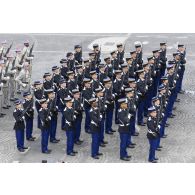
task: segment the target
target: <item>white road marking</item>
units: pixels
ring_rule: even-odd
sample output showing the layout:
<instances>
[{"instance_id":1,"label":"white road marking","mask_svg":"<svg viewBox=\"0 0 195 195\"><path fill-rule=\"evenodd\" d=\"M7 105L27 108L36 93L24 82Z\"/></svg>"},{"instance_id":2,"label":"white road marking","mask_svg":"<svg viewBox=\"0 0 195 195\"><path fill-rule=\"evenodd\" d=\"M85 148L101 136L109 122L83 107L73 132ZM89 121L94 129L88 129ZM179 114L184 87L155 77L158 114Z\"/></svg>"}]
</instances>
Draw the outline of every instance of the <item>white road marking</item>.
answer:
<instances>
[{"instance_id":1,"label":"white road marking","mask_svg":"<svg viewBox=\"0 0 195 195\"><path fill-rule=\"evenodd\" d=\"M150 43L147 41L143 41L142 44L145 45Z\"/></svg>"},{"instance_id":2,"label":"white road marking","mask_svg":"<svg viewBox=\"0 0 195 195\"><path fill-rule=\"evenodd\" d=\"M96 39L91 43L88 46L88 47L91 51L93 48L93 44L99 44L101 47L101 52L109 52L116 49L117 42L118 43L122 43L124 44L127 39L132 35L130 34L126 35L128 36L114 37L107 37Z\"/></svg>"},{"instance_id":3,"label":"white road marking","mask_svg":"<svg viewBox=\"0 0 195 195\"><path fill-rule=\"evenodd\" d=\"M151 36L148 35L138 35L135 37L142 38L146 38Z\"/></svg>"},{"instance_id":4,"label":"white road marking","mask_svg":"<svg viewBox=\"0 0 195 195\"><path fill-rule=\"evenodd\" d=\"M187 39L189 37L187 36L180 36L175 38L182 39Z\"/></svg>"}]
</instances>

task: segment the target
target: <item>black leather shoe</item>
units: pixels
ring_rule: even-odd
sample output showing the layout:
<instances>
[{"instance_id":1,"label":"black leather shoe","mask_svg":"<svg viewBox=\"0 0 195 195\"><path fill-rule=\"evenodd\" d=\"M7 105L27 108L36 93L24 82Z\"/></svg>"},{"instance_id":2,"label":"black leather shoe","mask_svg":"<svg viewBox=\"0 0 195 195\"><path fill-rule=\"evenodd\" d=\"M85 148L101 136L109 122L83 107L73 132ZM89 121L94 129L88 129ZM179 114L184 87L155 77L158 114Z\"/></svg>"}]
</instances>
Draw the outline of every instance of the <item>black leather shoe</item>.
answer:
<instances>
[{"instance_id":1,"label":"black leather shoe","mask_svg":"<svg viewBox=\"0 0 195 195\"><path fill-rule=\"evenodd\" d=\"M143 123L138 123L139 126L145 126L145 124Z\"/></svg>"},{"instance_id":2,"label":"black leather shoe","mask_svg":"<svg viewBox=\"0 0 195 195\"><path fill-rule=\"evenodd\" d=\"M15 101L15 98L10 98L10 101Z\"/></svg>"},{"instance_id":3,"label":"black leather shoe","mask_svg":"<svg viewBox=\"0 0 195 195\"><path fill-rule=\"evenodd\" d=\"M106 134L113 135L113 132L112 132L108 131L110 132L105 132Z\"/></svg>"},{"instance_id":4,"label":"black leather shoe","mask_svg":"<svg viewBox=\"0 0 195 195\"><path fill-rule=\"evenodd\" d=\"M4 106L1 108L6 109L10 109L6 106L7 107Z\"/></svg>"},{"instance_id":5,"label":"black leather shoe","mask_svg":"<svg viewBox=\"0 0 195 195\"><path fill-rule=\"evenodd\" d=\"M53 143L58 143L60 141L55 140L53 140L49 142Z\"/></svg>"},{"instance_id":6,"label":"black leather shoe","mask_svg":"<svg viewBox=\"0 0 195 195\"><path fill-rule=\"evenodd\" d=\"M155 160L151 160L153 161L148 161L152 163L157 163L157 161Z\"/></svg>"},{"instance_id":7,"label":"black leather shoe","mask_svg":"<svg viewBox=\"0 0 195 195\"><path fill-rule=\"evenodd\" d=\"M75 144L77 145L81 145L82 142L76 141Z\"/></svg>"},{"instance_id":8,"label":"black leather shoe","mask_svg":"<svg viewBox=\"0 0 195 195\"><path fill-rule=\"evenodd\" d=\"M176 110L176 106L174 107L173 108L172 110Z\"/></svg>"},{"instance_id":9,"label":"black leather shoe","mask_svg":"<svg viewBox=\"0 0 195 195\"><path fill-rule=\"evenodd\" d=\"M158 148L162 148L164 147L160 145Z\"/></svg>"},{"instance_id":10,"label":"black leather shoe","mask_svg":"<svg viewBox=\"0 0 195 195\"><path fill-rule=\"evenodd\" d=\"M75 156L75 153L72 152L66 155L72 156Z\"/></svg>"},{"instance_id":11,"label":"black leather shoe","mask_svg":"<svg viewBox=\"0 0 195 195\"><path fill-rule=\"evenodd\" d=\"M91 158L98 159L100 158L98 156L95 156Z\"/></svg>"},{"instance_id":12,"label":"black leather shoe","mask_svg":"<svg viewBox=\"0 0 195 195\"><path fill-rule=\"evenodd\" d=\"M169 127L169 124L165 124L165 127Z\"/></svg>"},{"instance_id":13,"label":"black leather shoe","mask_svg":"<svg viewBox=\"0 0 195 195\"><path fill-rule=\"evenodd\" d=\"M155 161L156 159L156 161L160 159L156 158L154 158Z\"/></svg>"},{"instance_id":14,"label":"black leather shoe","mask_svg":"<svg viewBox=\"0 0 195 195\"><path fill-rule=\"evenodd\" d=\"M113 132L113 133L117 131L112 129L111 132Z\"/></svg>"},{"instance_id":15,"label":"black leather shoe","mask_svg":"<svg viewBox=\"0 0 195 195\"><path fill-rule=\"evenodd\" d=\"M159 148L156 149L157 151L161 151L161 149Z\"/></svg>"},{"instance_id":16,"label":"black leather shoe","mask_svg":"<svg viewBox=\"0 0 195 195\"><path fill-rule=\"evenodd\" d=\"M135 146L133 145L128 145L127 148L135 148Z\"/></svg>"},{"instance_id":17,"label":"black leather shoe","mask_svg":"<svg viewBox=\"0 0 195 195\"><path fill-rule=\"evenodd\" d=\"M51 152L51 150L48 150L41 153L47 154L50 154Z\"/></svg>"},{"instance_id":18,"label":"black leather shoe","mask_svg":"<svg viewBox=\"0 0 195 195\"><path fill-rule=\"evenodd\" d=\"M162 138L166 138L168 136L166 134L162 136Z\"/></svg>"},{"instance_id":19,"label":"black leather shoe","mask_svg":"<svg viewBox=\"0 0 195 195\"><path fill-rule=\"evenodd\" d=\"M101 142L104 144L108 144L108 142L106 141Z\"/></svg>"},{"instance_id":20,"label":"black leather shoe","mask_svg":"<svg viewBox=\"0 0 195 195\"><path fill-rule=\"evenodd\" d=\"M173 114L168 117L169 118L174 118Z\"/></svg>"},{"instance_id":21,"label":"black leather shoe","mask_svg":"<svg viewBox=\"0 0 195 195\"><path fill-rule=\"evenodd\" d=\"M104 154L103 153L99 153L96 155L100 156Z\"/></svg>"},{"instance_id":22,"label":"black leather shoe","mask_svg":"<svg viewBox=\"0 0 195 195\"><path fill-rule=\"evenodd\" d=\"M5 117L1 114L0 113L0 118L1 118Z\"/></svg>"},{"instance_id":23,"label":"black leather shoe","mask_svg":"<svg viewBox=\"0 0 195 195\"><path fill-rule=\"evenodd\" d=\"M9 108L12 106L10 105L6 106Z\"/></svg>"},{"instance_id":24,"label":"black leather shoe","mask_svg":"<svg viewBox=\"0 0 195 195\"><path fill-rule=\"evenodd\" d=\"M130 159L132 156L130 155L128 155L125 157Z\"/></svg>"},{"instance_id":25,"label":"black leather shoe","mask_svg":"<svg viewBox=\"0 0 195 195\"><path fill-rule=\"evenodd\" d=\"M135 146L137 144L132 142L133 143L129 144Z\"/></svg>"},{"instance_id":26,"label":"black leather shoe","mask_svg":"<svg viewBox=\"0 0 195 195\"><path fill-rule=\"evenodd\" d=\"M25 152L25 150L21 148L22 149L18 149L18 151L22 153L23 152Z\"/></svg>"},{"instance_id":27,"label":"black leather shoe","mask_svg":"<svg viewBox=\"0 0 195 195\"><path fill-rule=\"evenodd\" d=\"M35 141L35 138L31 137L31 138L26 139L29 141Z\"/></svg>"},{"instance_id":28,"label":"black leather shoe","mask_svg":"<svg viewBox=\"0 0 195 195\"><path fill-rule=\"evenodd\" d=\"M100 143L100 147L106 147L106 145L102 143Z\"/></svg>"},{"instance_id":29,"label":"black leather shoe","mask_svg":"<svg viewBox=\"0 0 195 195\"><path fill-rule=\"evenodd\" d=\"M136 132L131 136L138 136L139 134L140 133Z\"/></svg>"},{"instance_id":30,"label":"black leather shoe","mask_svg":"<svg viewBox=\"0 0 195 195\"><path fill-rule=\"evenodd\" d=\"M73 151L74 155L75 154L79 153L77 151Z\"/></svg>"},{"instance_id":31,"label":"black leather shoe","mask_svg":"<svg viewBox=\"0 0 195 195\"><path fill-rule=\"evenodd\" d=\"M3 117L4 116L7 114L3 113L0 113Z\"/></svg>"},{"instance_id":32,"label":"black leather shoe","mask_svg":"<svg viewBox=\"0 0 195 195\"><path fill-rule=\"evenodd\" d=\"M130 159L126 157L123 157L119 159L122 159L120 160L126 161L130 161Z\"/></svg>"},{"instance_id":33,"label":"black leather shoe","mask_svg":"<svg viewBox=\"0 0 195 195\"><path fill-rule=\"evenodd\" d=\"M23 149L25 150L29 149L29 148L24 146Z\"/></svg>"},{"instance_id":34,"label":"black leather shoe","mask_svg":"<svg viewBox=\"0 0 195 195\"><path fill-rule=\"evenodd\" d=\"M175 103L176 102L180 102L180 99L176 99Z\"/></svg>"},{"instance_id":35,"label":"black leather shoe","mask_svg":"<svg viewBox=\"0 0 195 195\"><path fill-rule=\"evenodd\" d=\"M179 93L181 94L185 94L185 91L184 90L180 90Z\"/></svg>"}]
</instances>

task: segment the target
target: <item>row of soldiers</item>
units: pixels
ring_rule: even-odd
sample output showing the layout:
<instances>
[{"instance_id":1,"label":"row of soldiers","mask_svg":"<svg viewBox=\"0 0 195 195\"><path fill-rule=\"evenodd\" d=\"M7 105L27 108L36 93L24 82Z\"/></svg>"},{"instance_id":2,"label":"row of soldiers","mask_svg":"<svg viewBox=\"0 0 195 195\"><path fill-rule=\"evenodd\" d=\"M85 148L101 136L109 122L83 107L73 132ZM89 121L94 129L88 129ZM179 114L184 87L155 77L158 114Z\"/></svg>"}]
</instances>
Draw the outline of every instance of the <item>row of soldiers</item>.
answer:
<instances>
[{"instance_id":1,"label":"row of soldiers","mask_svg":"<svg viewBox=\"0 0 195 195\"><path fill-rule=\"evenodd\" d=\"M9 109L11 106L11 101L15 101L16 97L17 99L17 94L21 94L21 92L28 91L30 90L30 86L32 71L32 63L33 57L32 52L34 47L34 43L31 47L28 40L24 42L24 46L22 49L18 48L16 48L13 52L12 48L13 44L12 42L9 46L6 40L2 42L1 41L0 52L0 118L4 117L4 115L6 115L3 111L3 109Z\"/></svg>"},{"instance_id":2,"label":"row of soldiers","mask_svg":"<svg viewBox=\"0 0 195 195\"><path fill-rule=\"evenodd\" d=\"M135 45L135 50L130 52L130 56L125 58L124 44L117 44L117 51L112 51L109 56L104 58L104 63L101 62L101 47L97 44L93 45L94 50L90 52L88 59L83 59L82 54L82 48L79 44L75 46L75 53L68 52L65 58L60 60L61 67L57 66L52 66L52 73L46 72L43 76L43 82L37 80L33 84L33 94L29 91L23 94L24 98L24 103L17 99L14 115L16 121L14 130L22 132L22 138L17 139L17 146L19 151L24 152L26 147L24 147L24 129L26 120L26 139L33 142L35 139L32 134L34 113L33 104L35 102L38 126L41 130L42 137L41 141L42 145L41 149L43 153L49 154L51 151L48 147L48 140L52 143L57 143L61 140L56 138L57 122L59 113L61 113L61 129L66 131L67 141L67 155L74 156L78 153L74 149L74 144L81 145L83 141L80 139L83 116L83 111L85 114L85 132L92 135L91 156L95 159L99 159L102 154L99 151L99 147L105 147L108 143L104 138L105 133L111 135L116 131L112 129L113 116L115 110L115 123L119 125L120 141L120 160L129 161L131 157L127 152L126 148L134 148L136 144L132 142L132 136L138 136L139 132L136 129L136 124L145 127L144 116L148 117L147 123L148 129L147 135L150 145L149 162L156 162L155 150L161 150L160 139L166 137L165 131L165 127L169 125L167 122L168 117L172 118L176 115L172 114L174 102L180 100L176 97L178 93L184 93L182 89L182 83L185 66L185 57L186 53L184 45L179 44L177 52L173 53L173 59L167 62L166 51L166 43L160 43L160 49L154 50L152 55L147 58L148 63L143 63L142 56L142 45L139 43ZM21 108L23 104L24 110Z\"/></svg>"}]
</instances>

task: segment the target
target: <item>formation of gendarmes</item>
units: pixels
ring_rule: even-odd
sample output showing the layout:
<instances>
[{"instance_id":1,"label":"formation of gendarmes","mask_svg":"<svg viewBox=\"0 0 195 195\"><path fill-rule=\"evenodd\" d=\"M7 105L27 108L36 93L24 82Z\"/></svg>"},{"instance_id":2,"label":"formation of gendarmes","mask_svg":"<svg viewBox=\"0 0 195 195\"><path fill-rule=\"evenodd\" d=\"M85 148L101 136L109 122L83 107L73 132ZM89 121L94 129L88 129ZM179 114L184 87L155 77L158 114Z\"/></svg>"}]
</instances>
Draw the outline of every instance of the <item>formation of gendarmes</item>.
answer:
<instances>
[{"instance_id":1,"label":"formation of gendarmes","mask_svg":"<svg viewBox=\"0 0 195 195\"><path fill-rule=\"evenodd\" d=\"M10 101L15 101L15 109L13 115L15 122L14 129L16 134L17 147L20 153L28 152L28 147L24 146L24 137L29 141L34 141L37 139L33 135L33 123L35 109L38 114L37 121L38 128L41 130L41 152L50 155L51 151L48 147L48 142L57 144L60 140L56 135L57 125L66 132L67 139L66 154L74 157L78 152L74 150L74 144L82 145L83 141L80 137L81 131L81 123L84 123L85 132L91 134L92 141L91 146L91 157L98 160L103 154L99 151L99 147L106 147L108 143L104 138L105 133L111 135L116 132L112 128L112 122L118 124L118 128L120 139L120 149L119 156L121 160L128 161L132 158L127 152L127 148L133 148L137 146L132 140L132 136L139 136L139 132L136 129L135 124L142 126L147 125L147 136L150 146L148 160L150 162L157 162L158 158L154 155L156 150L161 151L160 139L168 137L165 133L165 129L168 125L167 119L176 117L173 113L175 101L181 101L177 97L178 93L183 94L182 83L186 61L186 50L184 44L178 44L178 48L170 59L167 59L166 52L167 43L161 42L159 48L152 51L152 55L147 57L147 62L143 62L142 57L142 45L137 43L133 51L128 52L129 56L124 59L125 49L124 44L117 44L115 51L111 51L109 56L101 60L101 47L97 44L93 44L93 49L86 60L82 58L82 48L79 44L74 46L74 52L68 52L65 58L60 60L60 66L53 66L50 72L43 73L43 81L33 81L31 84L31 75L33 56L33 49L34 45L25 40L23 49L15 49L15 55L10 53L11 46L5 41L1 43L0 54L0 117L4 116L3 109L9 109L10 105ZM22 100L15 98L17 93L22 93L23 98ZM61 117L61 124L57 124L58 117ZM143 122L144 117L147 117L147 124ZM82 119L85 113L85 121Z\"/></svg>"}]
</instances>

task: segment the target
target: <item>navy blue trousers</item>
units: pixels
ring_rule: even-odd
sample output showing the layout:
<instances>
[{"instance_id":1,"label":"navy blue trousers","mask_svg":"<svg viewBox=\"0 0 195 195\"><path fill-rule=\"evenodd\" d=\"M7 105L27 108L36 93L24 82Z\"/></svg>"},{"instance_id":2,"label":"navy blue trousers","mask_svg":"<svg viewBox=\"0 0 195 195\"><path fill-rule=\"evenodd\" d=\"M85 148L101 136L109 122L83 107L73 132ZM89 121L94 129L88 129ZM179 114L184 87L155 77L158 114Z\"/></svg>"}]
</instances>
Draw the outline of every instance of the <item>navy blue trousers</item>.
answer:
<instances>
[{"instance_id":1,"label":"navy blue trousers","mask_svg":"<svg viewBox=\"0 0 195 195\"><path fill-rule=\"evenodd\" d=\"M28 139L32 138L33 126L33 118L28 119L24 120L26 121L26 139Z\"/></svg>"},{"instance_id":2,"label":"navy blue trousers","mask_svg":"<svg viewBox=\"0 0 195 195\"><path fill-rule=\"evenodd\" d=\"M117 125L118 121L118 113L119 105L118 101L119 100L115 101L115 122Z\"/></svg>"},{"instance_id":3,"label":"navy blue trousers","mask_svg":"<svg viewBox=\"0 0 195 195\"><path fill-rule=\"evenodd\" d=\"M183 66L181 66L181 68L179 76L179 89L177 90L181 91L182 89L182 83L185 70L185 67Z\"/></svg>"},{"instance_id":4,"label":"navy blue trousers","mask_svg":"<svg viewBox=\"0 0 195 195\"><path fill-rule=\"evenodd\" d=\"M136 121L136 112L131 116L130 121L130 131L131 135L134 135L136 131L135 125Z\"/></svg>"},{"instance_id":5,"label":"navy blue trousers","mask_svg":"<svg viewBox=\"0 0 195 195\"><path fill-rule=\"evenodd\" d=\"M120 133L120 158L121 158L127 157L128 153L127 155L127 149L126 151L128 144L129 133Z\"/></svg>"},{"instance_id":6,"label":"navy blue trousers","mask_svg":"<svg viewBox=\"0 0 195 195\"><path fill-rule=\"evenodd\" d=\"M100 136L99 132L92 132L92 137L91 152L91 156L93 157L97 156L97 155L99 151L100 140Z\"/></svg>"},{"instance_id":7,"label":"navy blue trousers","mask_svg":"<svg viewBox=\"0 0 195 195\"><path fill-rule=\"evenodd\" d=\"M85 116L86 114L85 121L85 131L89 131L90 129L90 123L91 121L89 113L90 109L91 108L85 108Z\"/></svg>"},{"instance_id":8,"label":"navy blue trousers","mask_svg":"<svg viewBox=\"0 0 195 195\"><path fill-rule=\"evenodd\" d=\"M41 130L41 137L42 135L41 140L41 146L42 152L46 152L48 150L48 146L49 134L49 129L43 129L45 130Z\"/></svg>"},{"instance_id":9,"label":"navy blue trousers","mask_svg":"<svg viewBox=\"0 0 195 195\"><path fill-rule=\"evenodd\" d=\"M112 130L112 126L113 114L113 109L110 109L106 110L106 117L105 121L106 119L105 124L105 131L108 132Z\"/></svg>"},{"instance_id":10,"label":"navy blue trousers","mask_svg":"<svg viewBox=\"0 0 195 195\"><path fill-rule=\"evenodd\" d=\"M82 116L77 116L77 117L75 121L75 139L74 140L75 142L79 141L81 132L81 128Z\"/></svg>"},{"instance_id":11,"label":"navy blue trousers","mask_svg":"<svg viewBox=\"0 0 195 195\"><path fill-rule=\"evenodd\" d=\"M16 136L16 140L18 150L19 149L23 149L24 145L24 129L17 129L19 130L15 130Z\"/></svg>"},{"instance_id":12,"label":"navy blue trousers","mask_svg":"<svg viewBox=\"0 0 195 195\"><path fill-rule=\"evenodd\" d=\"M138 104L138 108L137 119L138 123L143 123L144 112L145 98L143 98L141 97Z\"/></svg>"},{"instance_id":13,"label":"navy blue trousers","mask_svg":"<svg viewBox=\"0 0 195 195\"><path fill-rule=\"evenodd\" d=\"M59 111L61 112L61 129L63 129L65 125L65 118L63 112L63 110Z\"/></svg>"},{"instance_id":14,"label":"navy blue trousers","mask_svg":"<svg viewBox=\"0 0 195 195\"><path fill-rule=\"evenodd\" d=\"M50 132L49 131L50 137L50 142L54 141L56 139L56 135L57 123L57 118L53 117L51 119Z\"/></svg>"},{"instance_id":15,"label":"navy blue trousers","mask_svg":"<svg viewBox=\"0 0 195 195\"><path fill-rule=\"evenodd\" d=\"M67 143L67 154L69 154L73 152L74 144L74 133L73 129L67 131L66 129Z\"/></svg>"},{"instance_id":16,"label":"navy blue trousers","mask_svg":"<svg viewBox=\"0 0 195 195\"><path fill-rule=\"evenodd\" d=\"M104 139L105 123L105 116L103 113L103 117L100 123L100 143L103 143Z\"/></svg>"},{"instance_id":17,"label":"navy blue trousers","mask_svg":"<svg viewBox=\"0 0 195 195\"><path fill-rule=\"evenodd\" d=\"M152 161L155 160L155 154L156 146L157 142L156 144L157 140L158 139L148 139L149 141L150 147L149 152L149 156L148 161Z\"/></svg>"}]
</instances>

